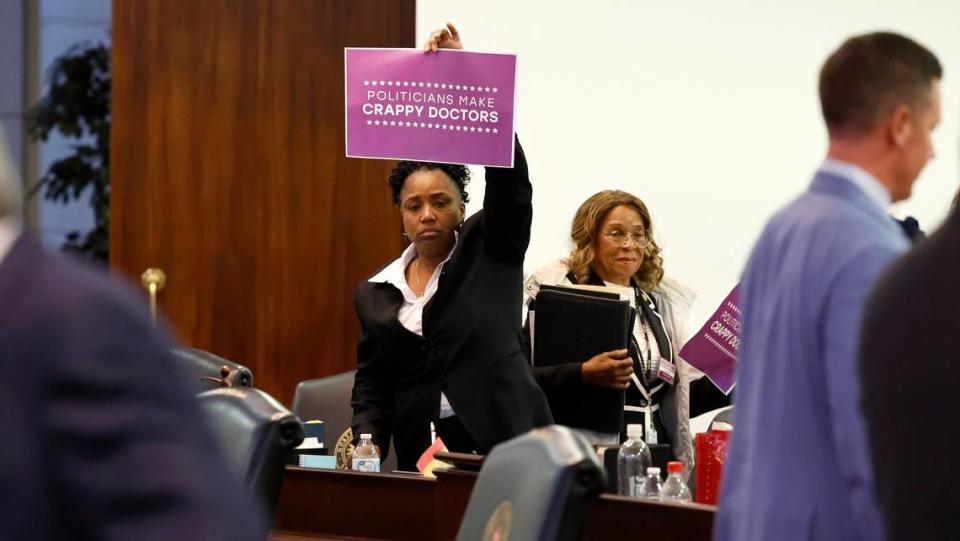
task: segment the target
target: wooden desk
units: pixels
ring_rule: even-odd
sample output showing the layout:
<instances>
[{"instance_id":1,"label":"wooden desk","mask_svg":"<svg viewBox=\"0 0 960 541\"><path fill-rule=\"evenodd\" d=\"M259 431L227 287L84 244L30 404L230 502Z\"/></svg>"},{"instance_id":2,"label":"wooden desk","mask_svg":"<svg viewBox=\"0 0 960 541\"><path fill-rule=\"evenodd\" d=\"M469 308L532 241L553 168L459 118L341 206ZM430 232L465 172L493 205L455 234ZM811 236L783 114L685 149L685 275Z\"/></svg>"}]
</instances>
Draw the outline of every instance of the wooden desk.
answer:
<instances>
[{"instance_id":1,"label":"wooden desk","mask_svg":"<svg viewBox=\"0 0 960 541\"><path fill-rule=\"evenodd\" d=\"M357 539L383 539L429 541L447 541L455 538L477 474L459 471L439 472L436 480L399 474L367 474L345 471L316 470L288 467L275 516L274 541ZM668 505L602 494L589 506L584 536L586 540L637 538L701 541L710 540L715 507L700 505Z\"/></svg>"}]
</instances>

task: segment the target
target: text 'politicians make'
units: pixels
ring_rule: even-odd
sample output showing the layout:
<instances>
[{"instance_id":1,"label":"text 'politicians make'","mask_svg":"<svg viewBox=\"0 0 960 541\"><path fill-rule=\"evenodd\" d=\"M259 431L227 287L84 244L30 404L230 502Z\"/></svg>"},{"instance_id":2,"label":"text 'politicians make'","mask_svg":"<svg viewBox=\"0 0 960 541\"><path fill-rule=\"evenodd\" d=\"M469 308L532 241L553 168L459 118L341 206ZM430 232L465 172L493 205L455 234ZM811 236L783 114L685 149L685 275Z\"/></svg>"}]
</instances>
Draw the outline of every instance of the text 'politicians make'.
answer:
<instances>
[{"instance_id":1,"label":"text 'politicians make'","mask_svg":"<svg viewBox=\"0 0 960 541\"><path fill-rule=\"evenodd\" d=\"M368 90L367 95L368 102L360 106L363 115L424 118L496 123L499 119L498 111L490 111L495 105L494 97L488 96L455 96L451 94L411 91L378 91Z\"/></svg>"}]
</instances>

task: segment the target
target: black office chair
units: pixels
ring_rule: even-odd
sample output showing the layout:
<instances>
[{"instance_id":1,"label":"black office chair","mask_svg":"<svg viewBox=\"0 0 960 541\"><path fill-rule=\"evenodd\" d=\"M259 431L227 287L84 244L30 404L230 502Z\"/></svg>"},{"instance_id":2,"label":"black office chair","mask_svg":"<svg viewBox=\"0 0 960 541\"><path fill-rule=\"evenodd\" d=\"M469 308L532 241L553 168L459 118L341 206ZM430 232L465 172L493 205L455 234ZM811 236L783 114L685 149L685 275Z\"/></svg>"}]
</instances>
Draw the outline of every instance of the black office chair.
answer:
<instances>
[{"instance_id":1,"label":"black office chair","mask_svg":"<svg viewBox=\"0 0 960 541\"><path fill-rule=\"evenodd\" d=\"M198 398L224 454L228 466L242 480L250 493L262 503L268 517L272 515L279 495L286 463L293 449L303 441L304 436L303 427L298 418L269 395L258 389L238 387L223 387L198 394Z\"/></svg>"},{"instance_id":2,"label":"black office chair","mask_svg":"<svg viewBox=\"0 0 960 541\"><path fill-rule=\"evenodd\" d=\"M317 379L305 380L298 384L295 391L292 410L303 421L320 420L325 422L325 437L324 445L337 459L337 468L342 469L350 469L345 459L352 446L353 436L351 428L353 411L350 403L356 370ZM391 448L386 459L381 462L381 471L388 472L396 470L396 458L391 444Z\"/></svg>"},{"instance_id":3,"label":"black office chair","mask_svg":"<svg viewBox=\"0 0 960 541\"><path fill-rule=\"evenodd\" d=\"M732 425L733 423L734 407L730 406L719 411L712 419L710 425L711 430L714 423L724 423Z\"/></svg>"},{"instance_id":4,"label":"black office chair","mask_svg":"<svg viewBox=\"0 0 960 541\"><path fill-rule=\"evenodd\" d=\"M193 348L179 347L171 349L171 353L189 375L196 385L197 393L220 387L221 369L225 366L231 370L226 378L233 387L253 387L253 375L251 370L246 367L205 351Z\"/></svg>"},{"instance_id":5,"label":"black office chair","mask_svg":"<svg viewBox=\"0 0 960 541\"><path fill-rule=\"evenodd\" d=\"M536 541L579 540L582 535L588 501L600 492L605 482L605 473L591 445L582 435L566 427L554 425L534 430L494 447L486 458L474 487L457 536L458 541L481 539L509 539L513 541Z\"/></svg>"}]
</instances>

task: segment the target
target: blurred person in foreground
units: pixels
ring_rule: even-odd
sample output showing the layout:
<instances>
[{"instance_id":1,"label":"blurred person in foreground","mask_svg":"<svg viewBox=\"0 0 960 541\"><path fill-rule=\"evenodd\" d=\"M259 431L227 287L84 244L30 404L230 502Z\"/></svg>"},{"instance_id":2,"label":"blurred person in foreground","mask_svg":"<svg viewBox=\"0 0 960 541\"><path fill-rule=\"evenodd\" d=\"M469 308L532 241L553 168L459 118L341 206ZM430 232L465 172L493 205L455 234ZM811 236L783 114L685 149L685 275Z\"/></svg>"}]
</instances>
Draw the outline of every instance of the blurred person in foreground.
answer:
<instances>
[{"instance_id":1,"label":"blurred person in foreground","mask_svg":"<svg viewBox=\"0 0 960 541\"><path fill-rule=\"evenodd\" d=\"M3 435L0 457L0 540L264 540L266 535L265 521L238 481L229 475L194 397L168 353L169 341L154 331L145 307L131 292L102 273L64 255L49 252L21 230L19 185L0 132L0 390L0 431Z\"/></svg>"},{"instance_id":2,"label":"blurred person in foreground","mask_svg":"<svg viewBox=\"0 0 960 541\"><path fill-rule=\"evenodd\" d=\"M931 540L951 538L956 527L957 490L960 485L960 468L957 463L960 452L960 402L950 397L960 385L957 363L960 355L960 213L952 212L940 229L889 268L878 282L866 305L860 343L859 366L862 388L862 403L873 464L878 502L885 519L887 538L891 540Z\"/></svg>"},{"instance_id":3,"label":"blurred person in foreground","mask_svg":"<svg viewBox=\"0 0 960 541\"><path fill-rule=\"evenodd\" d=\"M887 265L909 247L908 238L887 213L888 204L909 198L914 181L933 154L930 133L939 123L941 64L929 50L904 36L891 33L873 33L850 38L828 58L821 71L819 85L821 104L829 135L828 154L807 191L775 215L766 226L750 256L742 279L743 339L738 358L734 423L715 525L716 540L883 539L884 529L874 496L872 469L864 432L855 356L863 306L870 288ZM901 372L907 385L911 373Z\"/></svg>"}]
</instances>

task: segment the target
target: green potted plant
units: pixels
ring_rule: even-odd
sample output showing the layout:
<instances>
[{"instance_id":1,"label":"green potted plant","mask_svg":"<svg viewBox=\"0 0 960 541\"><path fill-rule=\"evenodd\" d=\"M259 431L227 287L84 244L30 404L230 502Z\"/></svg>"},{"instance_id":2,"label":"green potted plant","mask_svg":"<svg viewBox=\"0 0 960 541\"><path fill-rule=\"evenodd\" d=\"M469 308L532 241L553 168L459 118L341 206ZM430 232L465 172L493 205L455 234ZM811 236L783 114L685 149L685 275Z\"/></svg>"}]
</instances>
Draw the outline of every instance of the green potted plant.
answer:
<instances>
[{"instance_id":1,"label":"green potted plant","mask_svg":"<svg viewBox=\"0 0 960 541\"><path fill-rule=\"evenodd\" d=\"M63 246L64 250L81 254L104 265L108 260L109 200L110 88L110 48L104 44L81 43L72 47L54 61L48 75L48 87L46 93L29 114L28 127L31 140L45 142L54 131L76 141L71 154L53 162L30 193L32 195L42 190L44 199L66 203L80 197L88 188L92 190L90 200L95 220L94 228L86 232L74 231L69 233Z\"/></svg>"}]
</instances>

